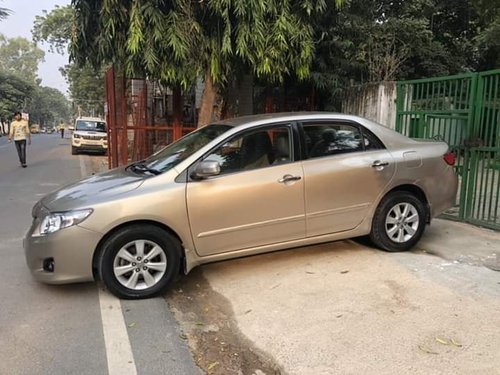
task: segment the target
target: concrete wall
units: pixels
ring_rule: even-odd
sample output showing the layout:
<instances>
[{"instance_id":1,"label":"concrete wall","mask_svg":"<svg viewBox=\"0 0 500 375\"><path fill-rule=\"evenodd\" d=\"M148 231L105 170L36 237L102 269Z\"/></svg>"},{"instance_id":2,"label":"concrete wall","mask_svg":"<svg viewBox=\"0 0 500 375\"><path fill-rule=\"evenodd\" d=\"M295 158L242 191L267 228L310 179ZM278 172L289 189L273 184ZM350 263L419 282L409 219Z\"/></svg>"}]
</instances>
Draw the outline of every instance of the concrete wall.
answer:
<instances>
[{"instance_id":1,"label":"concrete wall","mask_svg":"<svg viewBox=\"0 0 500 375\"><path fill-rule=\"evenodd\" d=\"M342 112L361 116L377 122L392 129L395 129L396 117L396 82L382 82L350 87L346 91L346 95L342 103Z\"/></svg>"}]
</instances>

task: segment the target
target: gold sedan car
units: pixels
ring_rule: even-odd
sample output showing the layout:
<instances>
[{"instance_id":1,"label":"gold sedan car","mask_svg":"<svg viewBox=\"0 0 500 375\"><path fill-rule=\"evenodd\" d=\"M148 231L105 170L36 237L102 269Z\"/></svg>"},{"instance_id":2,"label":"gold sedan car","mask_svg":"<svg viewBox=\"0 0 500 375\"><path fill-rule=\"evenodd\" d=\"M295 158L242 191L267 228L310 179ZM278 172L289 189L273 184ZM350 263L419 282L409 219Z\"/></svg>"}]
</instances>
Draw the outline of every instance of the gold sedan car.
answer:
<instances>
[{"instance_id":1,"label":"gold sedan car","mask_svg":"<svg viewBox=\"0 0 500 375\"><path fill-rule=\"evenodd\" d=\"M34 277L43 282L57 284L102 279L110 291L121 298L146 298L159 293L173 282L181 269L186 273L199 264L342 239L368 235L376 246L387 251L405 251L416 245L430 219L456 204L457 178L453 168L454 158L445 142L411 139L363 118L347 115L324 113L293 113L243 117L221 122L198 129L145 160L82 180L46 196L33 207L33 223L25 239L26 259Z\"/></svg>"}]
</instances>

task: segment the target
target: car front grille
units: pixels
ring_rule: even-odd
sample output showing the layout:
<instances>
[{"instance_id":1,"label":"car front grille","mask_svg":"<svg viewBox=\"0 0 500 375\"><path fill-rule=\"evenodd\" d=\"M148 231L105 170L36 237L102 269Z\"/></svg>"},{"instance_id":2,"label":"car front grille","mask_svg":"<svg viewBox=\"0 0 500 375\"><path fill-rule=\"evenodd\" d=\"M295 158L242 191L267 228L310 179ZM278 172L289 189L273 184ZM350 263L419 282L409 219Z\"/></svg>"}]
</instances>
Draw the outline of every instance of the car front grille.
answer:
<instances>
[{"instance_id":1,"label":"car front grille","mask_svg":"<svg viewBox=\"0 0 500 375\"><path fill-rule=\"evenodd\" d=\"M82 135L81 138L88 140L101 140L106 138L106 137L95 135Z\"/></svg>"}]
</instances>

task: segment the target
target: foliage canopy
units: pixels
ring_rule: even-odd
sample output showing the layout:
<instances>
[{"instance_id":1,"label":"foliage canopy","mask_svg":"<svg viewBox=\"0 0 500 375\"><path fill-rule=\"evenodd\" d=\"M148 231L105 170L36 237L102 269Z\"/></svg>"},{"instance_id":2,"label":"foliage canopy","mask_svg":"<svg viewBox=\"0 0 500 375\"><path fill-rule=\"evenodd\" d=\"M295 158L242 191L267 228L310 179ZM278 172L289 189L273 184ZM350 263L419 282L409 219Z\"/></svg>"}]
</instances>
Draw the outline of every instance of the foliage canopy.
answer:
<instances>
[{"instance_id":1,"label":"foliage canopy","mask_svg":"<svg viewBox=\"0 0 500 375\"><path fill-rule=\"evenodd\" d=\"M495 37L493 25L495 19L500 20L499 6L497 0L351 0L339 9L330 8L319 17L315 29L318 42L312 70L311 79L315 87L321 90L324 96L339 95L343 88L349 85L384 80L400 80L449 75L474 70L483 70L498 67L494 44L499 44L500 36ZM480 7L474 2L482 4L484 11L482 17Z\"/></svg>"},{"instance_id":2,"label":"foliage canopy","mask_svg":"<svg viewBox=\"0 0 500 375\"><path fill-rule=\"evenodd\" d=\"M64 95L56 89L40 86L41 80L37 78L38 65L43 60L44 52L33 43L21 37L9 39L0 34L0 121L7 121L12 118L14 111L24 111L30 113L30 121L45 125L58 118L68 118L68 102Z\"/></svg>"},{"instance_id":3,"label":"foliage canopy","mask_svg":"<svg viewBox=\"0 0 500 375\"><path fill-rule=\"evenodd\" d=\"M65 66L60 68L60 71L68 83L69 87L69 92L76 112L91 115L103 115L104 108L103 104L104 100L104 67L93 67L88 64L82 66L71 62ZM71 5L65 6L56 6L51 12L43 11L42 15L36 17L32 31L34 42L48 43L50 50L63 54L66 52L71 38L71 31L73 27L75 11Z\"/></svg>"},{"instance_id":4,"label":"foliage canopy","mask_svg":"<svg viewBox=\"0 0 500 375\"><path fill-rule=\"evenodd\" d=\"M37 77L38 64L44 59L45 52L38 48L35 44L24 38L20 37L10 39L0 34L0 69L6 71L15 73L34 82Z\"/></svg>"},{"instance_id":5,"label":"foliage canopy","mask_svg":"<svg viewBox=\"0 0 500 375\"><path fill-rule=\"evenodd\" d=\"M73 8L69 5L65 6L60 6L56 5L52 11L48 12L44 9L42 15L36 15L32 31L33 39L35 43L46 42L49 44L49 50L52 52L56 52L63 54L67 51L67 47L71 36L71 32L73 24L74 14Z\"/></svg>"},{"instance_id":6,"label":"foliage canopy","mask_svg":"<svg viewBox=\"0 0 500 375\"><path fill-rule=\"evenodd\" d=\"M34 82L29 81L13 73L5 71L0 69L0 120L5 121L13 117L14 112L24 109L35 88Z\"/></svg>"},{"instance_id":7,"label":"foliage canopy","mask_svg":"<svg viewBox=\"0 0 500 375\"><path fill-rule=\"evenodd\" d=\"M130 76L143 76L161 80L171 85L181 85L185 87L193 83L198 76L208 72L215 83L225 83L237 69L246 69L259 77L279 82L287 75L294 74L302 79L308 76L314 50L312 16L327 9L327 0L215 0L201 1L179 0L175 1L159 0L127 1L105 0L101 1L87 0L72 0L75 8L75 26L71 46L71 55L80 65L89 62L95 65L112 63L121 68Z\"/></svg>"}]
</instances>

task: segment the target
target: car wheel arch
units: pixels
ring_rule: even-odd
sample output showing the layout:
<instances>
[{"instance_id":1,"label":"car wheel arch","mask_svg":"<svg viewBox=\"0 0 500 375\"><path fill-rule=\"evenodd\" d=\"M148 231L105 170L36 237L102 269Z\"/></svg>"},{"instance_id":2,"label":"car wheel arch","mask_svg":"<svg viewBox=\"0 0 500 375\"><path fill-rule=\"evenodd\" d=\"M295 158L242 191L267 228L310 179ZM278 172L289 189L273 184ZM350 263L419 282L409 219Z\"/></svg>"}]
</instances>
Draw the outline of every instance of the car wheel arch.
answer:
<instances>
[{"instance_id":1,"label":"car wheel arch","mask_svg":"<svg viewBox=\"0 0 500 375\"><path fill-rule=\"evenodd\" d=\"M115 233L125 228L130 226L143 225L155 226L167 232L178 240L181 245L182 252L180 262L180 269L183 270L184 268L185 256L185 251L183 245L182 247L183 242L180 236L176 232L166 225L162 223L156 221L148 220L136 220L123 223L111 229L103 236L97 245L94 251L92 262L92 266L93 276L95 280L100 279L100 276L98 270L99 259L100 259L103 249L103 245L106 243L107 239Z\"/></svg>"},{"instance_id":2,"label":"car wheel arch","mask_svg":"<svg viewBox=\"0 0 500 375\"><path fill-rule=\"evenodd\" d=\"M391 252L407 251L413 248L417 243L425 231L426 222L425 218L427 209L424 200L413 191L394 189L384 197L376 209L371 225L371 229L369 235L371 242L377 247L383 250Z\"/></svg>"},{"instance_id":3,"label":"car wheel arch","mask_svg":"<svg viewBox=\"0 0 500 375\"><path fill-rule=\"evenodd\" d=\"M401 191L409 193L413 195L421 201L426 209L426 222L430 224L430 219L431 219L429 202L427 196L425 192L422 188L417 185L411 184L405 184L399 185L394 187L383 195L379 201L379 205L383 201L385 197L395 192Z\"/></svg>"}]
</instances>

